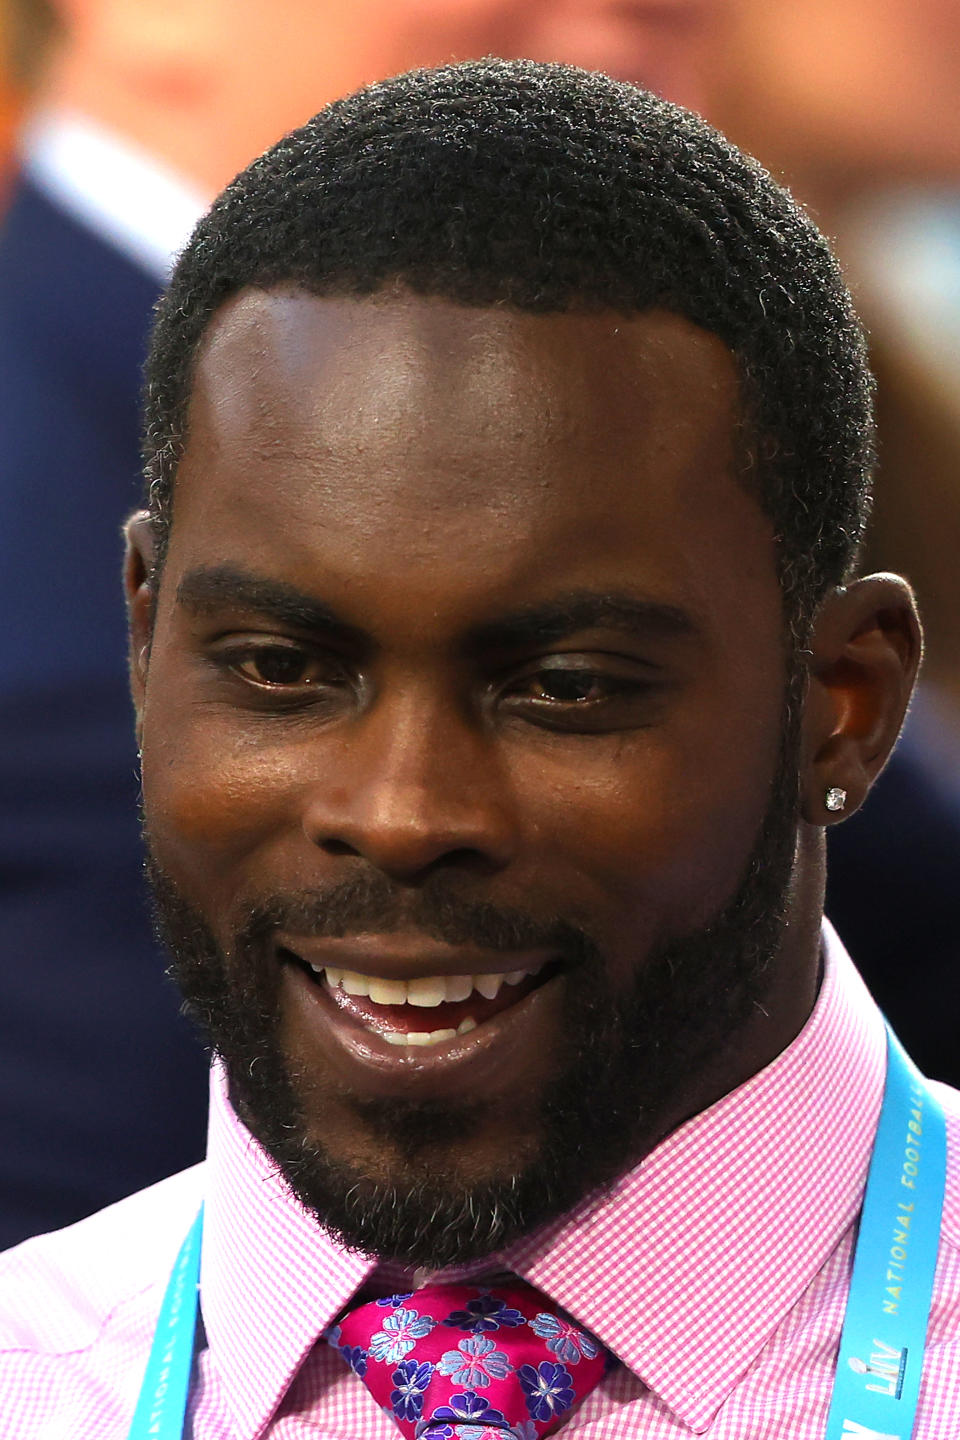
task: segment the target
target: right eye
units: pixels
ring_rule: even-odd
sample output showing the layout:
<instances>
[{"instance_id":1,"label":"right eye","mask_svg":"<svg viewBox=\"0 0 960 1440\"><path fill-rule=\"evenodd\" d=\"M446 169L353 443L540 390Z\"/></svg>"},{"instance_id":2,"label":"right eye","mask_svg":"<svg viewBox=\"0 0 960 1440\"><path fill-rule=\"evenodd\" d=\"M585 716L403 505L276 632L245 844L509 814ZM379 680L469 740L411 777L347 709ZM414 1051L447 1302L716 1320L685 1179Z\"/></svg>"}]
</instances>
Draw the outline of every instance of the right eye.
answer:
<instances>
[{"instance_id":1,"label":"right eye","mask_svg":"<svg viewBox=\"0 0 960 1440\"><path fill-rule=\"evenodd\" d=\"M337 683L343 678L341 670L325 658L300 645L274 642L228 647L220 650L214 658L217 665L234 673L247 682L265 689L286 690L303 690Z\"/></svg>"}]
</instances>

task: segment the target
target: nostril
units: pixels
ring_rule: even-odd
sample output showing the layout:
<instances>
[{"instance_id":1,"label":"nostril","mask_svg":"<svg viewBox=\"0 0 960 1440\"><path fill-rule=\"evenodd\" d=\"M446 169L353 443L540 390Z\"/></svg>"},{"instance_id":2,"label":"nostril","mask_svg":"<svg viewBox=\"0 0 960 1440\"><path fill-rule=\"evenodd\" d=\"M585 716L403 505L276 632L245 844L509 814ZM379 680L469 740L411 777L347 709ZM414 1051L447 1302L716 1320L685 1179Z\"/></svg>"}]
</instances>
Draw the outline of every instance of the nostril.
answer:
<instances>
[{"instance_id":1,"label":"nostril","mask_svg":"<svg viewBox=\"0 0 960 1440\"><path fill-rule=\"evenodd\" d=\"M339 804L335 812L329 803L329 791L308 798L301 816L302 831L310 845L331 859L364 860L383 873L397 878L423 875L438 866L498 869L510 858L513 837L498 810L466 806L451 816L438 804L437 813L425 803L422 793L404 798L387 788L372 788L370 795L359 797L355 808Z\"/></svg>"},{"instance_id":2,"label":"nostril","mask_svg":"<svg viewBox=\"0 0 960 1440\"><path fill-rule=\"evenodd\" d=\"M320 848L326 853L337 856L357 856L361 853L346 841L339 839L331 838L320 842Z\"/></svg>"}]
</instances>

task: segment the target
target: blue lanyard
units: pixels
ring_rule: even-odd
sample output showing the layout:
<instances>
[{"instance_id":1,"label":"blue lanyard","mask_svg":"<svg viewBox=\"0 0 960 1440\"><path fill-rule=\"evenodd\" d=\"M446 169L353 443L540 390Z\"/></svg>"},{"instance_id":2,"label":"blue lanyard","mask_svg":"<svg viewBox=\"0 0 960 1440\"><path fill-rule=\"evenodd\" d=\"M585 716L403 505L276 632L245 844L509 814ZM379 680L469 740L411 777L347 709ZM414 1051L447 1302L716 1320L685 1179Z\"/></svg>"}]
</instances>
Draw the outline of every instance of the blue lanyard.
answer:
<instances>
[{"instance_id":1,"label":"blue lanyard","mask_svg":"<svg viewBox=\"0 0 960 1440\"><path fill-rule=\"evenodd\" d=\"M884 1100L870 1166L825 1440L910 1440L914 1429L937 1256L946 1172L945 1120L941 1107L888 1026L888 1065Z\"/></svg>"},{"instance_id":2,"label":"blue lanyard","mask_svg":"<svg viewBox=\"0 0 960 1440\"><path fill-rule=\"evenodd\" d=\"M883 1105L871 1160L825 1440L911 1440L915 1420L938 1247L946 1168L945 1124L942 1109L888 1027L888 1065ZM164 1298L128 1440L182 1440L196 1327L203 1210L202 1206L176 1258Z\"/></svg>"},{"instance_id":3,"label":"blue lanyard","mask_svg":"<svg viewBox=\"0 0 960 1440\"><path fill-rule=\"evenodd\" d=\"M136 1408L129 1432L129 1440L182 1440L194 1348L194 1337L199 1306L198 1298L203 1212L202 1205L176 1258L166 1289Z\"/></svg>"}]
</instances>

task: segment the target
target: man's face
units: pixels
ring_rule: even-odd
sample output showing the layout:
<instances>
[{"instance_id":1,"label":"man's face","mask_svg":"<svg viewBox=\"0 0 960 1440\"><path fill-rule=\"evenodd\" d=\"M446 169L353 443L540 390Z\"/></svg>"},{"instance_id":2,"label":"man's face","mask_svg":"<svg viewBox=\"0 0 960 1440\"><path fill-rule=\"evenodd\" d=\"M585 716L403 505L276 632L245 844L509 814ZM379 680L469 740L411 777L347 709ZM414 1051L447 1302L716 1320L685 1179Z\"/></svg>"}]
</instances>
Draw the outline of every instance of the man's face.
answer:
<instances>
[{"instance_id":1,"label":"man's face","mask_svg":"<svg viewBox=\"0 0 960 1440\"><path fill-rule=\"evenodd\" d=\"M785 652L772 528L734 476L738 396L734 362L720 341L671 314L528 314L397 294L349 299L245 291L214 317L200 357L141 703L145 811L159 901L184 984L226 1060L235 1104L307 1201L353 1243L435 1262L488 1245L545 1218L632 1162L663 1132L750 1073L749 1055L788 969L778 930L793 858L795 742L784 745ZM453 1252L409 1219L431 1204L453 1216L504 1205L521 1195L512 1223L461 1237ZM762 847L769 873L750 865Z\"/></svg>"}]
</instances>

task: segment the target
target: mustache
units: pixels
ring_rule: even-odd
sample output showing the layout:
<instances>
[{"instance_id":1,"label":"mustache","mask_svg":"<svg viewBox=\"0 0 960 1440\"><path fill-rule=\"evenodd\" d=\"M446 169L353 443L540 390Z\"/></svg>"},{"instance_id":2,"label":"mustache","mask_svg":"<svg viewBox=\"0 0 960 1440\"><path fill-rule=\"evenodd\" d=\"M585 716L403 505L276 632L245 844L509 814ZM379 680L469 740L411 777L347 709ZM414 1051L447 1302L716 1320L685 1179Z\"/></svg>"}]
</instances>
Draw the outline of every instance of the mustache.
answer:
<instances>
[{"instance_id":1,"label":"mustache","mask_svg":"<svg viewBox=\"0 0 960 1440\"><path fill-rule=\"evenodd\" d=\"M464 896L453 888L446 876L434 876L413 894L378 873L353 876L330 886L268 896L248 903L236 935L239 949L259 946L279 929L305 936L335 938L414 931L451 946L470 944L496 952L546 948L553 950L570 963L581 964L601 958L599 946L584 930L564 917L538 918L522 910Z\"/></svg>"}]
</instances>

